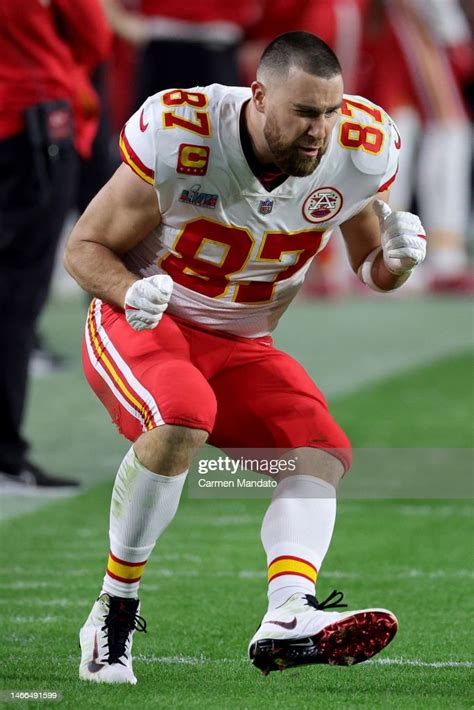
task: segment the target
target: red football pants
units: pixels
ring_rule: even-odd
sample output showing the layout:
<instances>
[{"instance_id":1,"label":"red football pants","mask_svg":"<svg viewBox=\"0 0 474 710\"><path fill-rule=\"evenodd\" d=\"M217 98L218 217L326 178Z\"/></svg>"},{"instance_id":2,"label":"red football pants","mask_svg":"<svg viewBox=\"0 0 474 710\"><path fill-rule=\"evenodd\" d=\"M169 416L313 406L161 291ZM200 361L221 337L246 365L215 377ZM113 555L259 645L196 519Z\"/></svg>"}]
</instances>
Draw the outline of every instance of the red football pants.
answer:
<instances>
[{"instance_id":1,"label":"red football pants","mask_svg":"<svg viewBox=\"0 0 474 710\"><path fill-rule=\"evenodd\" d=\"M107 409L122 435L133 442L145 431L165 423L201 429L209 432L209 443L222 449L251 448L274 448L286 450L301 447L313 447L328 450L340 459L346 471L351 463L350 441L332 417L323 396L302 366L291 357L273 346L271 337L248 339L210 330L165 314L156 329L136 332L128 324L122 311L94 299L89 310L83 346L83 360L85 373L91 387Z\"/></svg>"}]
</instances>

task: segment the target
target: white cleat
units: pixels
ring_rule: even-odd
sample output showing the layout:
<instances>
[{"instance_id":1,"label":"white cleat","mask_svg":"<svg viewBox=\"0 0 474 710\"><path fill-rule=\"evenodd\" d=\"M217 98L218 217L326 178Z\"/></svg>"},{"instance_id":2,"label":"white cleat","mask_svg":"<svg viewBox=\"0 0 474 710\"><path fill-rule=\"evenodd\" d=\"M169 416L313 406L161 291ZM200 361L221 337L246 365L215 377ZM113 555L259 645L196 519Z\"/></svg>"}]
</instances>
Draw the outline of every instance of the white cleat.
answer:
<instances>
[{"instance_id":1,"label":"white cleat","mask_svg":"<svg viewBox=\"0 0 474 710\"><path fill-rule=\"evenodd\" d=\"M396 634L398 626L397 620L393 613L385 609L369 609L340 612L324 610L347 606L340 603L343 597L342 593L335 591L320 604L313 595L294 594L282 605L267 612L249 645L249 655L252 663L266 675L271 671L307 664L353 665L367 660L387 646Z\"/></svg>"},{"instance_id":2,"label":"white cleat","mask_svg":"<svg viewBox=\"0 0 474 710\"><path fill-rule=\"evenodd\" d=\"M146 622L139 615L140 602L136 599L126 599L102 594L95 603L90 614L80 632L81 658L79 673L80 679L98 683L122 683L137 684L137 679L133 673L131 652L134 630L146 631Z\"/></svg>"}]
</instances>

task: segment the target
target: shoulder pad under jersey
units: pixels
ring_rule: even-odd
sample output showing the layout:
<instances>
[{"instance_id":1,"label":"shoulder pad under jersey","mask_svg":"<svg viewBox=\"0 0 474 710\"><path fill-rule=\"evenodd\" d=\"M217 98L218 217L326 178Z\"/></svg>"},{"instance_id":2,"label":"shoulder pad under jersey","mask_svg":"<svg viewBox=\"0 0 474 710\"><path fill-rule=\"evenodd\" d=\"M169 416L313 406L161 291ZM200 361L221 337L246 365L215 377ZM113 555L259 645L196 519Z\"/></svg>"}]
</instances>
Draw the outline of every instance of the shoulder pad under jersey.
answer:
<instances>
[{"instance_id":1,"label":"shoulder pad under jersey","mask_svg":"<svg viewBox=\"0 0 474 710\"><path fill-rule=\"evenodd\" d=\"M358 170L364 174L373 175L383 175L392 170L395 171L398 160L398 152L400 148L399 134L394 123L390 117L383 109L362 97L345 95L342 107L339 126L339 141L342 146L351 150L351 159ZM360 146L360 130L365 131L365 140L372 146L367 150ZM350 149L351 137L358 138L359 148ZM373 150L379 141L381 147L377 150ZM355 128L350 128L353 123Z\"/></svg>"}]
</instances>

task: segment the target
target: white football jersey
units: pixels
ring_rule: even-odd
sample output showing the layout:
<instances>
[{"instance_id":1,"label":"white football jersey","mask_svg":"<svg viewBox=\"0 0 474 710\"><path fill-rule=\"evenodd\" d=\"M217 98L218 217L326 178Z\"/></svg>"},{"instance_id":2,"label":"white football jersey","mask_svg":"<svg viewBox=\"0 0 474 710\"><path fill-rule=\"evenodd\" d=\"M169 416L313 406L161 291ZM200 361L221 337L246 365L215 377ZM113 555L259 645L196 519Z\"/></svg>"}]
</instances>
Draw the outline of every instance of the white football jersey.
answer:
<instances>
[{"instance_id":1,"label":"white football jersey","mask_svg":"<svg viewBox=\"0 0 474 710\"><path fill-rule=\"evenodd\" d=\"M130 270L143 277L168 272L175 284L168 312L206 327L246 337L257 337L269 334L300 288L312 260L326 245L334 228L362 210L378 192L387 188L396 176L400 140L391 118L381 109L362 97L346 95L327 150L316 170L307 177L289 177L275 189L268 192L251 171L242 149L239 126L240 111L251 96L250 89L216 85L164 91L149 98L125 125L120 141L122 158L140 177L156 187L162 222L147 238L125 255L124 260Z\"/></svg>"}]
</instances>

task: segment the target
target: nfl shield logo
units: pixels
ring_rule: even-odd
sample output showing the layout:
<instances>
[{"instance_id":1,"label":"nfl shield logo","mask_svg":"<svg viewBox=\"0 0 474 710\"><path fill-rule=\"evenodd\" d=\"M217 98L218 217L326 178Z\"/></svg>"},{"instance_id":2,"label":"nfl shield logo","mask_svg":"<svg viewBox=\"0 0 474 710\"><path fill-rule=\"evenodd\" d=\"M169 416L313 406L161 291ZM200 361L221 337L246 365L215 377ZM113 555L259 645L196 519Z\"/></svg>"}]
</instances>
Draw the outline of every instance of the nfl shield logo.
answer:
<instances>
[{"instance_id":1,"label":"nfl shield logo","mask_svg":"<svg viewBox=\"0 0 474 710\"><path fill-rule=\"evenodd\" d=\"M274 202L272 199L268 199L260 201L258 210L260 214L264 215L268 214L272 211Z\"/></svg>"}]
</instances>

